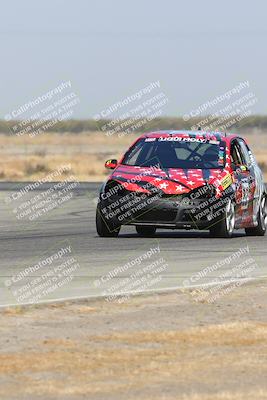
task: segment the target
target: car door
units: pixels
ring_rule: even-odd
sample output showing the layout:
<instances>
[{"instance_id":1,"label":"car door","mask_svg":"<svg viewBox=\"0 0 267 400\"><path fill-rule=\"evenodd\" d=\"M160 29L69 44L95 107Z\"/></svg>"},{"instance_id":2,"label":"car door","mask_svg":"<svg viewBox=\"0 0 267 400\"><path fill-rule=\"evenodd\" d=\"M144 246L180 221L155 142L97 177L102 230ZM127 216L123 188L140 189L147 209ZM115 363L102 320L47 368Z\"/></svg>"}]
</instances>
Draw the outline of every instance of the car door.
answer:
<instances>
[{"instance_id":1,"label":"car door","mask_svg":"<svg viewBox=\"0 0 267 400\"><path fill-rule=\"evenodd\" d=\"M258 182L255 171L256 166L252 162L247 145L242 138L238 138L238 142L240 146L241 155L245 166L247 169L247 175L243 182L243 189L245 198L243 200L243 209L242 207L243 212L242 217L244 226L253 226L254 217L256 216L255 212L259 199L258 191L257 185L258 187L257 181Z\"/></svg>"},{"instance_id":2,"label":"car door","mask_svg":"<svg viewBox=\"0 0 267 400\"><path fill-rule=\"evenodd\" d=\"M241 226L244 224L248 224L252 221L253 215L253 204L255 188L255 176L253 167L248 151L246 150L246 146L242 139L237 138L233 140L231 144L231 160L233 167L236 186L235 191L236 206L237 218L237 225Z\"/></svg>"},{"instance_id":3,"label":"car door","mask_svg":"<svg viewBox=\"0 0 267 400\"><path fill-rule=\"evenodd\" d=\"M249 159L250 173L250 192L249 209L252 215L253 220L254 224L257 220L257 217L260 204L263 194L265 191L265 187L262 172L259 167L251 151L248 146L244 141L244 140L240 138L240 143L242 150L246 157L246 159Z\"/></svg>"}]
</instances>

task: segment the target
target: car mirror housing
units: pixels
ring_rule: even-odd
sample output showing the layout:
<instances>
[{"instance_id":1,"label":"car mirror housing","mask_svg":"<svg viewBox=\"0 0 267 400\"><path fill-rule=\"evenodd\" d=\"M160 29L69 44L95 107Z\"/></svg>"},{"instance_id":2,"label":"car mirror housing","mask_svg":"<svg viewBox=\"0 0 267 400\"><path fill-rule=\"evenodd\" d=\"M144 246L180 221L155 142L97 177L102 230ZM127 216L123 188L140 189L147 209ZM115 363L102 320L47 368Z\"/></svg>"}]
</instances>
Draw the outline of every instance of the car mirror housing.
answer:
<instances>
[{"instance_id":1,"label":"car mirror housing","mask_svg":"<svg viewBox=\"0 0 267 400\"><path fill-rule=\"evenodd\" d=\"M119 162L115 159L109 159L111 160L107 160L105 163L105 168L110 169L115 169L117 167L118 163Z\"/></svg>"}]
</instances>

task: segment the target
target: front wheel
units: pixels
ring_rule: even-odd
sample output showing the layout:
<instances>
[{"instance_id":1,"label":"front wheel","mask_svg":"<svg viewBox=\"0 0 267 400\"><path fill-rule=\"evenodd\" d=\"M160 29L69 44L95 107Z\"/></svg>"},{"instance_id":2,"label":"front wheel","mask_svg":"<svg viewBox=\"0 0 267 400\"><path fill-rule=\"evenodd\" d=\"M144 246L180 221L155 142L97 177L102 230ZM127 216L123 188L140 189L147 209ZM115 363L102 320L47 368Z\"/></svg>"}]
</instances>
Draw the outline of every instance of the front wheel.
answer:
<instances>
[{"instance_id":1,"label":"front wheel","mask_svg":"<svg viewBox=\"0 0 267 400\"><path fill-rule=\"evenodd\" d=\"M96 228L97 232L100 237L117 237L119 233L120 229L120 225L119 227L115 227L108 223L101 214L98 208L96 211Z\"/></svg>"},{"instance_id":2,"label":"front wheel","mask_svg":"<svg viewBox=\"0 0 267 400\"><path fill-rule=\"evenodd\" d=\"M212 237L225 238L230 238L232 237L235 225L235 206L233 202L229 199L225 208L225 210L222 217L220 221L219 221L211 227L210 228L210 234Z\"/></svg>"},{"instance_id":3,"label":"front wheel","mask_svg":"<svg viewBox=\"0 0 267 400\"><path fill-rule=\"evenodd\" d=\"M146 237L153 237L155 235L156 229L154 226L136 226L136 230L139 236Z\"/></svg>"},{"instance_id":4,"label":"front wheel","mask_svg":"<svg viewBox=\"0 0 267 400\"><path fill-rule=\"evenodd\" d=\"M266 197L264 196L261 201L259 209L257 218L258 226L253 228L246 228L245 231L247 236L264 236L266 232L267 220L267 206Z\"/></svg>"}]
</instances>

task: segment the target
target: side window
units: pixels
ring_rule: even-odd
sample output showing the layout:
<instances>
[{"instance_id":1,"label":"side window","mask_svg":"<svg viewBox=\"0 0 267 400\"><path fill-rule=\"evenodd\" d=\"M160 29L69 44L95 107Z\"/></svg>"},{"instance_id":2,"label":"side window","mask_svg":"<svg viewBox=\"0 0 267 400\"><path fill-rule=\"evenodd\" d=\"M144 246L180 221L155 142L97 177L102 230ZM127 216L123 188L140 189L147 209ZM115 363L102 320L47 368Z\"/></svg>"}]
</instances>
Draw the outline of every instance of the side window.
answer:
<instances>
[{"instance_id":1,"label":"side window","mask_svg":"<svg viewBox=\"0 0 267 400\"><path fill-rule=\"evenodd\" d=\"M136 162L138 158L143 151L145 146L144 145L144 141L142 140L140 140L126 153L123 162L127 165L135 165Z\"/></svg>"},{"instance_id":2,"label":"side window","mask_svg":"<svg viewBox=\"0 0 267 400\"><path fill-rule=\"evenodd\" d=\"M244 160L244 165L249 166L251 163L251 161L247 146L246 145L242 139L239 139L238 142L240 146L241 151L243 160Z\"/></svg>"},{"instance_id":3,"label":"side window","mask_svg":"<svg viewBox=\"0 0 267 400\"><path fill-rule=\"evenodd\" d=\"M231 143L231 162L232 162L236 165L242 165L244 162L240 153L240 146L239 148L238 144L236 140Z\"/></svg>"}]
</instances>

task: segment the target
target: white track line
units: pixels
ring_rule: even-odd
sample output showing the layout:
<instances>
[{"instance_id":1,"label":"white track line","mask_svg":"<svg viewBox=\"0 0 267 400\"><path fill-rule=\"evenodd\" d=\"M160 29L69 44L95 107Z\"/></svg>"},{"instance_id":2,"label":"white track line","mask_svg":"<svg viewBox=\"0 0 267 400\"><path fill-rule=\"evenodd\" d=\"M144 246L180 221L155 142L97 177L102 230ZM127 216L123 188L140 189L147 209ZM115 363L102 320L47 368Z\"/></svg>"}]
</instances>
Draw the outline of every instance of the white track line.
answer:
<instances>
[{"instance_id":1,"label":"white track line","mask_svg":"<svg viewBox=\"0 0 267 400\"><path fill-rule=\"evenodd\" d=\"M18 303L12 304L14 303L4 305L0 305L0 308L12 307L17 306L33 306L47 304L61 302L78 300L95 299L95 300L105 298L108 296L102 294L98 295L79 296L53 299L46 300L42 302L32 303ZM148 289L138 292L121 292L117 294L115 293L111 294L114 296L123 295L140 295L148 293L166 292L178 290L187 290L201 287L206 286L214 286L219 284L215 282L206 283L201 285L193 285L185 287L183 286L178 286L170 287L155 289ZM245 279L243 278L241 279L221 281L220 284L224 284L244 281ZM249 283L253 281L258 281L262 279L266 279L267 276L259 276L245 281ZM112 304L112 301L108 302Z\"/></svg>"}]
</instances>

